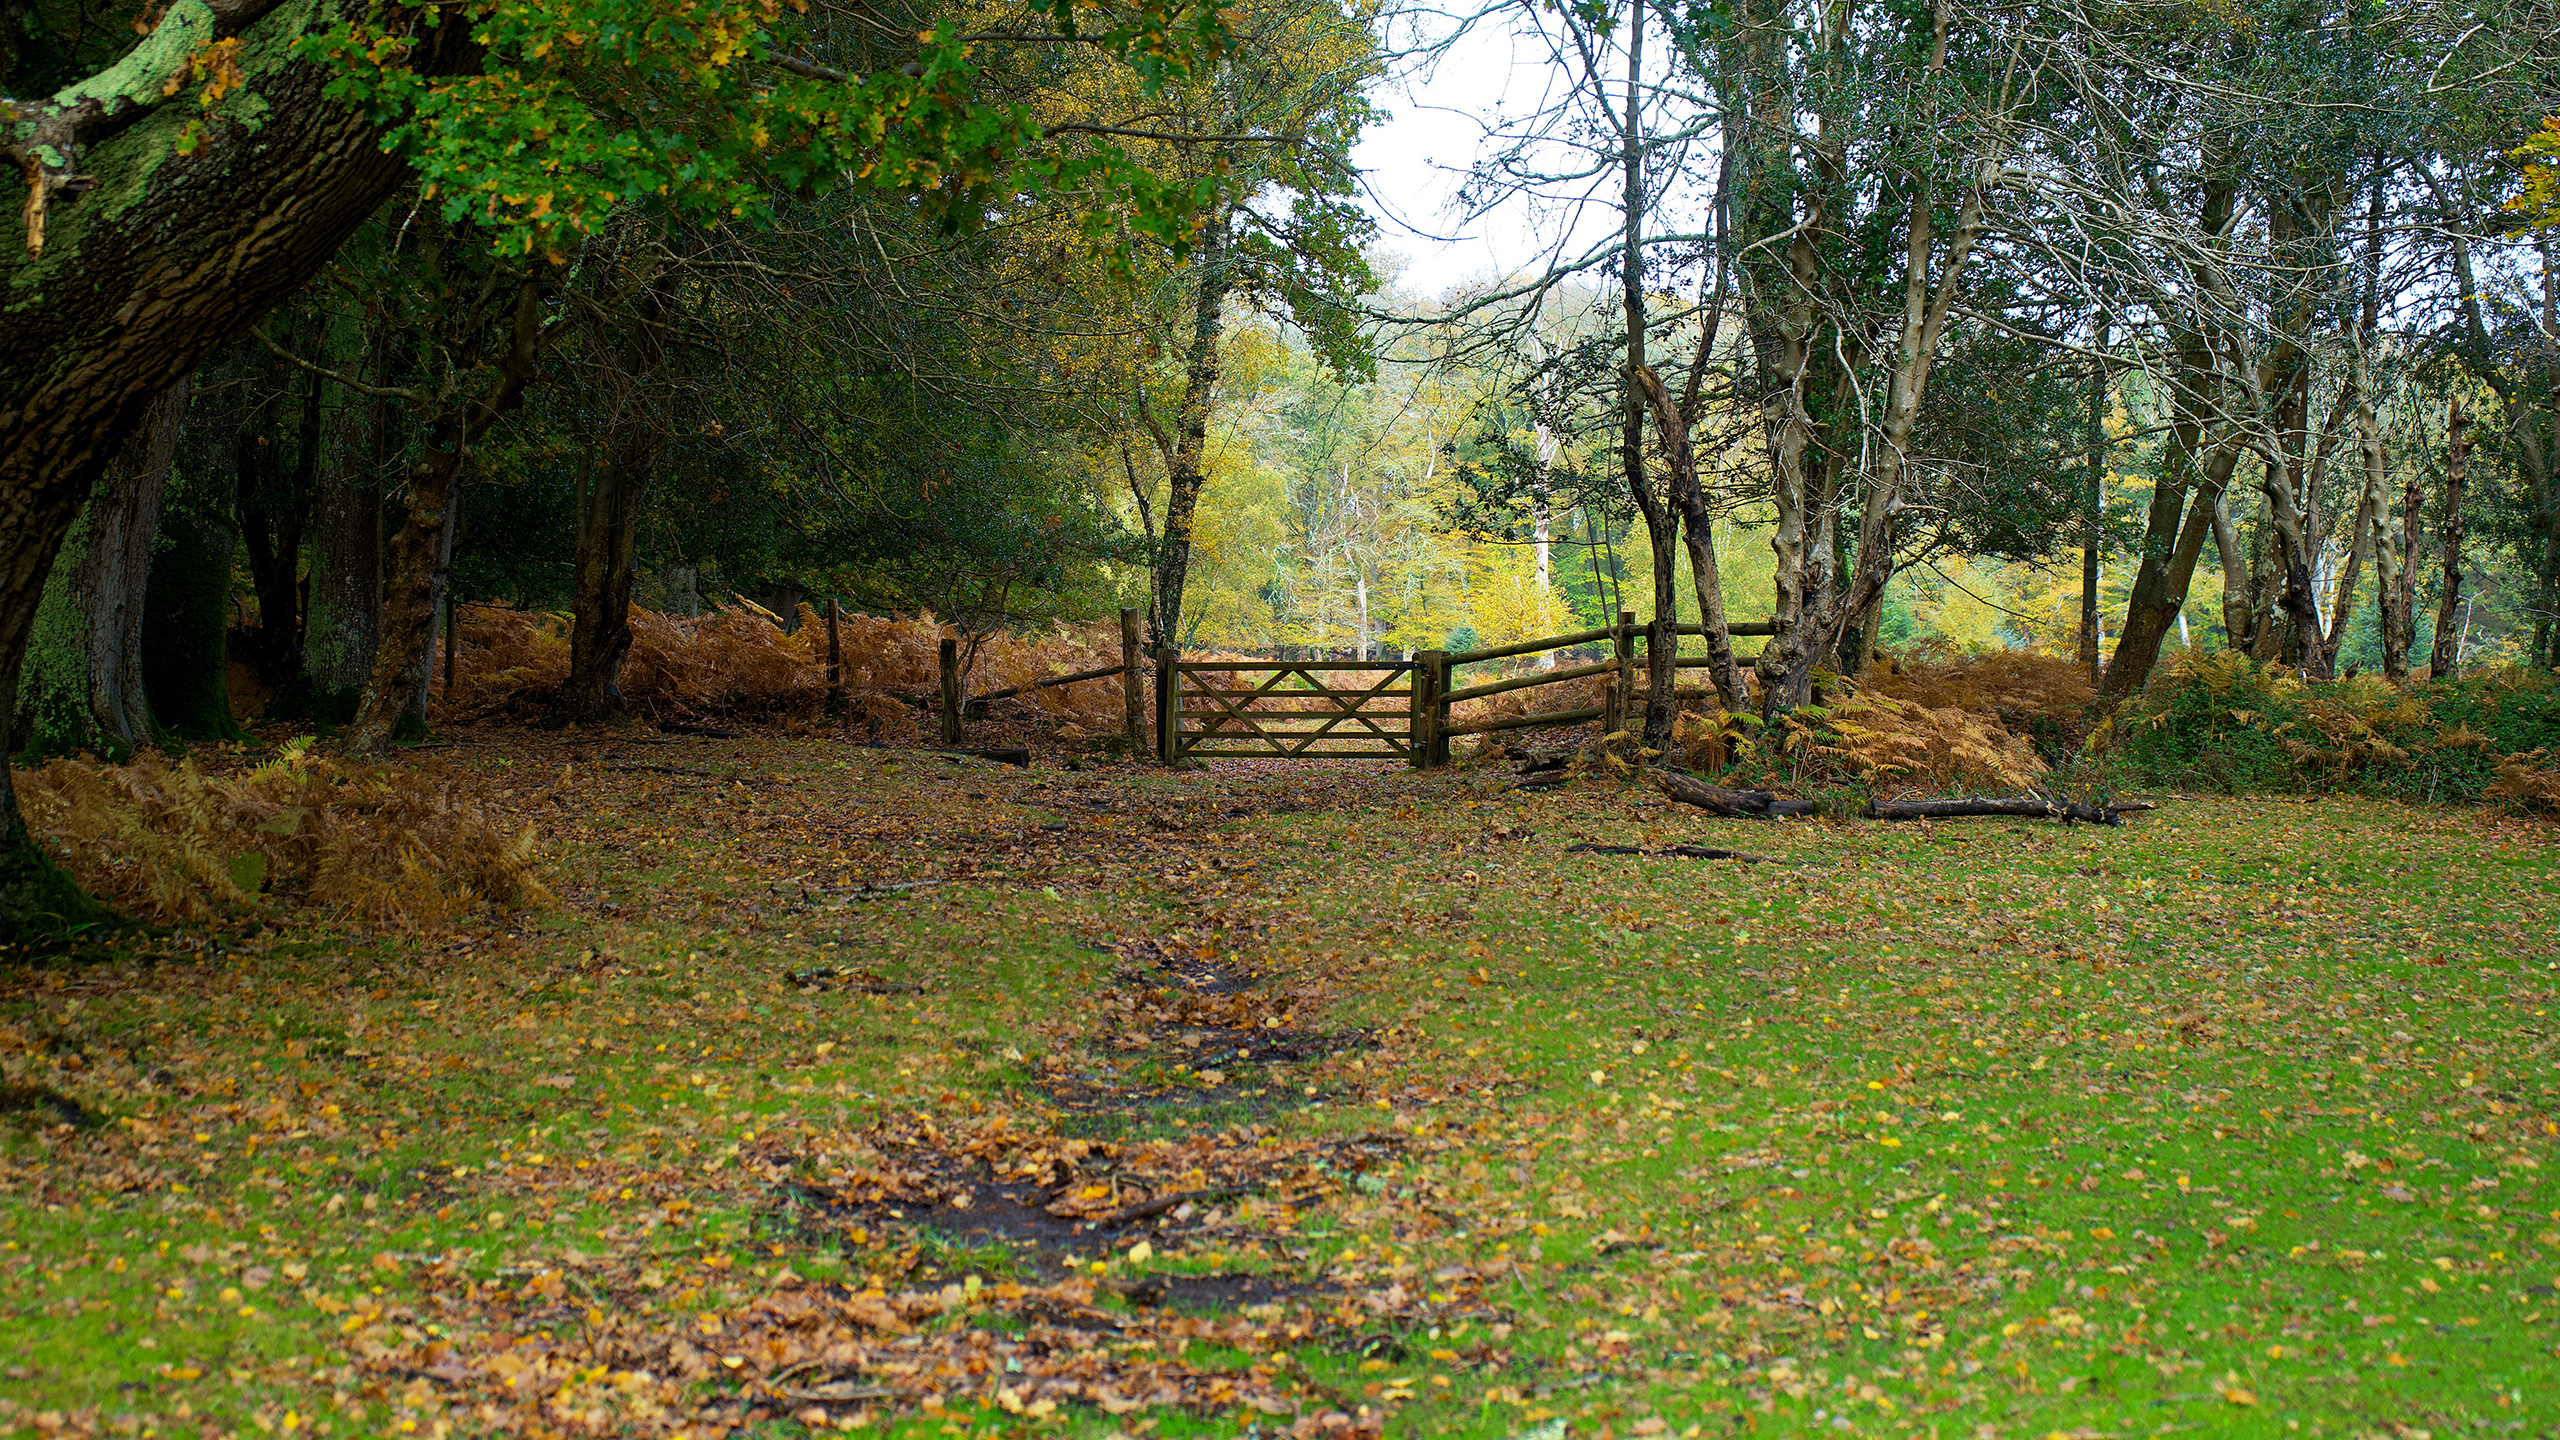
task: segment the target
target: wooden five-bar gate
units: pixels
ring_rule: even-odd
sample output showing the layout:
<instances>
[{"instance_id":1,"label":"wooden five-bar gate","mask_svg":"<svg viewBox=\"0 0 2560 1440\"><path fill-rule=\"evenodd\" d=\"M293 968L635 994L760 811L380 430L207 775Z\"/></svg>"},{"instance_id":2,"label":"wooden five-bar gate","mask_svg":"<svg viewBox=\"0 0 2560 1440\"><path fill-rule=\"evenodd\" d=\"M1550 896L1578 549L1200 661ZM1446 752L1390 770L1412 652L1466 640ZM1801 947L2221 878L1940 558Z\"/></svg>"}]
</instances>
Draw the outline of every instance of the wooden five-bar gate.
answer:
<instances>
[{"instance_id":1,"label":"wooden five-bar gate","mask_svg":"<svg viewBox=\"0 0 2560 1440\"><path fill-rule=\"evenodd\" d=\"M1154 658L1154 734L1142 733L1143 685L1136 611L1122 611L1120 663L1058 676L968 699L967 706L1050 686L1117 677L1122 684L1128 742L1171 763L1200 758L1332 758L1400 761L1421 769L1447 765L1451 739L1518 729L1563 727L1598 720L1611 730L1646 702L1636 645L1648 635L1632 613L1621 613L1618 625L1467 651L1421 651L1410 660L1184 660L1177 649L1161 650ZM1459 721L1451 708L1466 701L1604 676L1611 678L1603 703ZM1453 686L1458 668L1606 642L1612 649L1608 659ZM943 642L943 741L958 743L963 702L953 640ZM1728 630L1736 637L1772 635L1771 623L1735 623ZM1705 656L1678 656L1674 670L1708 668ZM1702 626L1671 626L1674 636L1703 636ZM1683 688L1681 698L1710 696L1710 687Z\"/></svg>"}]
</instances>

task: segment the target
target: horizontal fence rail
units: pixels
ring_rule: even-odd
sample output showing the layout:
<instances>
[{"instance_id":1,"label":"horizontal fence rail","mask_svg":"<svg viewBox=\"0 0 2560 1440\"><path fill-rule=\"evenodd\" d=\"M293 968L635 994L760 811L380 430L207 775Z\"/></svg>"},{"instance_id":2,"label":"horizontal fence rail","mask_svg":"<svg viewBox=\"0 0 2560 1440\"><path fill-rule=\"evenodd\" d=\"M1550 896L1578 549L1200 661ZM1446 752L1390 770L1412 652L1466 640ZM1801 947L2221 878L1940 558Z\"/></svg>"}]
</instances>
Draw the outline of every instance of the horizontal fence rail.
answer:
<instances>
[{"instance_id":1,"label":"horizontal fence rail","mask_svg":"<svg viewBox=\"0 0 2560 1440\"><path fill-rule=\"evenodd\" d=\"M1094 680L1124 676L1123 665L1113 664L1034 681L970 697L967 703L974 706L1030 693L1042 689Z\"/></svg>"}]
</instances>

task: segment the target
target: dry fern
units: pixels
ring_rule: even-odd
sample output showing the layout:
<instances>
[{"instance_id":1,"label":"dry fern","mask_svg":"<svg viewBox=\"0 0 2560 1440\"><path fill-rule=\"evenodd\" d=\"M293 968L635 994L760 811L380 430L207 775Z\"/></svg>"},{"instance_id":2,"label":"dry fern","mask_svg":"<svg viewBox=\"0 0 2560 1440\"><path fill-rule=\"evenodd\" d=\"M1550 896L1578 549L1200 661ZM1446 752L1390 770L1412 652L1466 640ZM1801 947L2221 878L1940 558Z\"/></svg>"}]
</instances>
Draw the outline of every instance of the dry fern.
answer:
<instances>
[{"instance_id":1,"label":"dry fern","mask_svg":"<svg viewBox=\"0 0 2560 1440\"><path fill-rule=\"evenodd\" d=\"M2049 769L2025 737L2009 733L1995 717L1952 706L1935 707L1852 685L1823 709L1811 751L1829 758L1877 789L2026 789L2044 777Z\"/></svg>"},{"instance_id":2,"label":"dry fern","mask_svg":"<svg viewBox=\"0 0 2560 1440\"><path fill-rule=\"evenodd\" d=\"M2085 665L2064 657L2021 651L2004 651L1954 658L1910 657L1860 679L1856 685L1861 694L1910 702L1933 711L1953 709L1994 719L2000 728L2013 736L2041 732L2068 746L2079 744L2095 692Z\"/></svg>"},{"instance_id":3,"label":"dry fern","mask_svg":"<svg viewBox=\"0 0 2560 1440\"><path fill-rule=\"evenodd\" d=\"M2508 756L2498 767L2498 778L2484 791L2486 798L2507 802L2524 811L2548 815L2560 815L2560 770L2547 749L2539 749L2520 755Z\"/></svg>"},{"instance_id":4,"label":"dry fern","mask_svg":"<svg viewBox=\"0 0 2560 1440\"><path fill-rule=\"evenodd\" d=\"M299 905L335 918L388 927L447 923L492 904L510 908L548 904L552 898L536 875L536 832L503 819L463 789L459 776L428 767L364 767L316 757L299 741L267 765L225 774L147 754L121 767L59 759L16 780L30 825L90 891L130 911L165 921L238 917Z\"/></svg>"},{"instance_id":5,"label":"dry fern","mask_svg":"<svg viewBox=\"0 0 2560 1440\"><path fill-rule=\"evenodd\" d=\"M693 620L633 607L630 618L634 641L619 686L627 701L645 714L665 718L715 714L811 720L828 704L826 624L814 607L801 606L796 629L787 634L772 613L742 600ZM568 676L569 624L566 616L473 606L461 615L449 714L462 718L529 715L541 709ZM848 613L839 621L839 650L847 720L898 735L914 729L919 705L939 693L939 641L955 633L932 616L884 617ZM977 695L1118 661L1116 626L1109 635L1058 630L1046 635L999 635L981 638L965 689ZM1099 728L1115 725L1122 712L1120 681L1111 677L1031 692L999 703L1049 718Z\"/></svg>"}]
</instances>

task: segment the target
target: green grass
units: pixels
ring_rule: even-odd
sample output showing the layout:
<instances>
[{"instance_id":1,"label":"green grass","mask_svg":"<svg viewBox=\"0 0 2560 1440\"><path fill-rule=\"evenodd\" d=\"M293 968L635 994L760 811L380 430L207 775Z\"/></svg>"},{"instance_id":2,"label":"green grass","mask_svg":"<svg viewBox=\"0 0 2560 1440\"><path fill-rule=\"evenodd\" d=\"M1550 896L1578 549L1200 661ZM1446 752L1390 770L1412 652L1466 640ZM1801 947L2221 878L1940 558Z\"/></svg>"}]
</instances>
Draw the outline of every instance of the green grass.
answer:
<instances>
[{"instance_id":1,"label":"green grass","mask_svg":"<svg viewBox=\"0 0 2560 1440\"><path fill-rule=\"evenodd\" d=\"M10 1080L54 1087L109 1118L85 1133L25 1115L1 1134L0 1331L22 1428L40 1411L160 1434L390 1434L477 1423L369 1363L359 1348L476 1324L428 1260L509 1284L572 1251L645 1265L640 1284L591 1297L666 1326L738 1304L776 1272L922 1286L1025 1275L1025 1261L888 1225L853 1245L794 1223L772 1184L745 1173L760 1144L912 1110L960 1126L989 1111L1039 1123L1038 1065L1099 1055L1112 939L1185 936L1266 968L1316 1027L1372 1026L1380 1045L1268 1069L1233 1108L1102 1117L1135 1138L1259 1122L1281 1137L1393 1134L1402 1156L1258 1233L1168 1243L1109 1274L1257 1271L1326 1281L1247 1346L1201 1340L1191 1356L1272 1367L1312 1399L1380 1409L1392 1434L1514 1436L1561 1417L1578 1434L2433 1434L2553 1430L2560 1246L2550 1034L2560 876L2548 827L2360 800L2178 802L2119 831L2005 822L1772 826L1704 820L1615 789L1490 798L1466 778L1381 772L1315 783L1230 775L962 771L794 744L705 746L763 784L713 795L600 776L582 786L559 912L426 944L295 931L11 976L0 1046ZM954 1405L877 1416L878 1432L1230 1434L1264 1417L1062 1410L1042 1420ZM1577 839L1726 842L1775 857L1768 865L1562 854ZM799 895L838 877L943 883L838 908ZM810 992L780 978L815 964L920 989Z\"/></svg>"}]
</instances>

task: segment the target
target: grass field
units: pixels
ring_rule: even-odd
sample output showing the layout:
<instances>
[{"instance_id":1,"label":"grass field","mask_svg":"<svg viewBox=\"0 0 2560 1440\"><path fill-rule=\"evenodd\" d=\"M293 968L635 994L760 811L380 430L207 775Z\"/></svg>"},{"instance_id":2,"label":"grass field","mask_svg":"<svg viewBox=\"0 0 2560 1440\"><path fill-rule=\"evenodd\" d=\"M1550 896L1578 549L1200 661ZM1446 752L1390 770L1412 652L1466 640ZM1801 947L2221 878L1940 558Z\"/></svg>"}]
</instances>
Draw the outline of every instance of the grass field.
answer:
<instances>
[{"instance_id":1,"label":"grass field","mask_svg":"<svg viewBox=\"0 0 2560 1440\"><path fill-rule=\"evenodd\" d=\"M1714 821L1612 785L1508 796L1484 773L1006 768L810 742L520 740L468 757L549 837L561 907L431 938L283 931L138 939L117 957L2 971L0 1432L247 1435L795 1433L1465 1435L1931 1434L1940 1436L2560 1434L2560 1098L2551 1071L2560 831L2487 813L2347 802L2176 800L2118 830L1990 820L1912 826ZM1681 842L1752 852L1758 861L1572 851Z\"/></svg>"}]
</instances>

